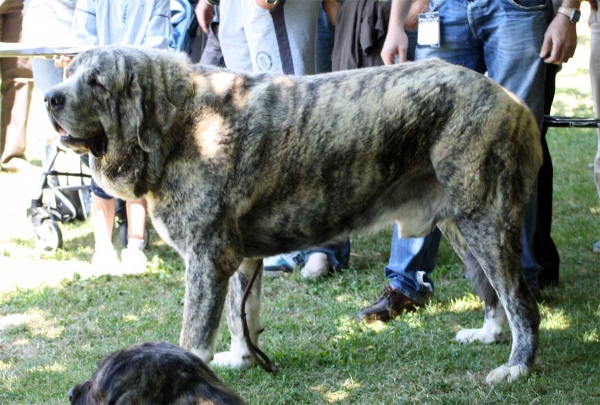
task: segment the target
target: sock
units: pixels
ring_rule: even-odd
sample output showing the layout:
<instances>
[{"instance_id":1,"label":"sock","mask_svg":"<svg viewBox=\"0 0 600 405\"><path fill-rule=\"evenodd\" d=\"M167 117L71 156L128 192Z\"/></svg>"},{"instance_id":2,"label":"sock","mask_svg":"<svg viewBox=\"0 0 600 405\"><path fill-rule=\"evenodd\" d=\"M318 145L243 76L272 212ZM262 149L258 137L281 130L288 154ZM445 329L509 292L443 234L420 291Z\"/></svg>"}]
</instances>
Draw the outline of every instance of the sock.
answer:
<instances>
[{"instance_id":1,"label":"sock","mask_svg":"<svg viewBox=\"0 0 600 405\"><path fill-rule=\"evenodd\" d=\"M141 239L129 238L127 248L130 249L143 250L144 248L145 243L144 239Z\"/></svg>"}]
</instances>

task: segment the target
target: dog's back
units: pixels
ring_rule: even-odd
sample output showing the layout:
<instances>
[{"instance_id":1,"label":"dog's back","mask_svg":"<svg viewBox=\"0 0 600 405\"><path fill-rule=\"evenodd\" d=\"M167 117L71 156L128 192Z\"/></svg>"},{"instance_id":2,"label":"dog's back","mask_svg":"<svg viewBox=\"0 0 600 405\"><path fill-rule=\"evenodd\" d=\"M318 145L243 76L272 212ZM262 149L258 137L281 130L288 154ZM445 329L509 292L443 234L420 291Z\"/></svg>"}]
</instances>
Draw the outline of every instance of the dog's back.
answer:
<instances>
[{"instance_id":1,"label":"dog's back","mask_svg":"<svg viewBox=\"0 0 600 405\"><path fill-rule=\"evenodd\" d=\"M115 352L104 358L90 380L75 386L69 392L71 404L166 404L185 405L210 404L239 405L245 403L236 393L222 383L212 371L196 356L179 347L164 343L145 343Z\"/></svg>"}]
</instances>

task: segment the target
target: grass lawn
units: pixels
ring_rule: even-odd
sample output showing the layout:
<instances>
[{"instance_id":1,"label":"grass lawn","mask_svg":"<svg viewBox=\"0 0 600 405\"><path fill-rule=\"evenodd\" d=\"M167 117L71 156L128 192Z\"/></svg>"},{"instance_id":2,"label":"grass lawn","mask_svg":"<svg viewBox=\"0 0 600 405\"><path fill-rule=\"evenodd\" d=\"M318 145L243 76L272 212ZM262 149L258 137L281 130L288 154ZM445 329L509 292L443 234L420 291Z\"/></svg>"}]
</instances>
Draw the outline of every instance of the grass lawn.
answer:
<instances>
[{"instance_id":1,"label":"grass lawn","mask_svg":"<svg viewBox=\"0 0 600 405\"><path fill-rule=\"evenodd\" d=\"M488 372L508 360L511 345L507 342L488 346L479 344L463 345L453 342L454 335L460 328L481 326L483 306L470 292L470 283L462 278L463 266L445 241L441 246L435 278L436 294L430 305L386 324L365 325L352 321L357 311L377 298L386 281L382 271L389 254L391 231L373 235L353 237L352 268L323 280L306 281L297 273L282 279L264 279L264 290L262 347L280 369L273 375L256 368L243 372L216 368L217 375L251 404L321 404L479 403L599 404L600 396L600 256L591 253L592 244L600 239L600 206L590 165L596 150L596 131L577 129L552 129L548 136L555 167L554 236L562 257L561 285L543 290L542 319L537 365L532 375L515 383L492 386L483 383ZM31 230L23 213L31 192L21 176L0 173L2 204L0 224L0 404L39 404L66 403L68 388L90 377L99 359L110 352L142 341L166 341L178 344L184 286L184 268L178 256L152 233L148 256L152 259L147 273L140 275L95 275L89 265L93 242L89 223L61 224L65 240L64 250L42 258L34 251ZM587 65L590 47L585 24L580 24L581 45L577 55L560 73L554 114L592 116ZM228 332L223 321L216 351L228 350Z\"/></svg>"}]
</instances>

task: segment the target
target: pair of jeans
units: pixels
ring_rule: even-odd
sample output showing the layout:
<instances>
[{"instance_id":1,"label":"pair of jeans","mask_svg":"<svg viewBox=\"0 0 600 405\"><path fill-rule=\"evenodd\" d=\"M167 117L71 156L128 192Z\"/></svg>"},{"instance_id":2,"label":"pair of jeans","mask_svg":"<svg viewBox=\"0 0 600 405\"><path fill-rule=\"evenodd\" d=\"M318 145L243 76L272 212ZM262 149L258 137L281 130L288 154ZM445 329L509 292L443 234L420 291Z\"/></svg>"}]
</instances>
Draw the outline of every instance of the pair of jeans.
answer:
<instances>
[{"instance_id":1,"label":"pair of jeans","mask_svg":"<svg viewBox=\"0 0 600 405\"><path fill-rule=\"evenodd\" d=\"M332 71L332 54L334 43L335 27L330 21L321 4L317 25L317 37L316 53L317 73L326 73ZM339 271L344 268L348 268L351 248L351 244L349 239L345 239L339 242L330 244L307 250L305 260L307 261L312 254L317 253L323 253L327 256L327 260L329 264L335 271Z\"/></svg>"},{"instance_id":2,"label":"pair of jeans","mask_svg":"<svg viewBox=\"0 0 600 405\"><path fill-rule=\"evenodd\" d=\"M327 260L330 266L336 271L340 271L340 270L348 267L350 257L351 243L349 239L344 239L342 241L310 249L305 252L305 263L309 258L311 254L318 253L323 253L327 256Z\"/></svg>"},{"instance_id":3,"label":"pair of jeans","mask_svg":"<svg viewBox=\"0 0 600 405\"><path fill-rule=\"evenodd\" d=\"M440 16L440 33L441 43L439 48L417 47L415 60L437 57L452 63L466 67L481 73L487 73L490 78L515 94L526 103L533 113L541 129L543 120L545 65L539 55L545 32L552 16L552 4L546 0L431 0L429 7L430 12L438 11ZM438 229L423 238L404 239L398 238L395 226L390 260L385 272L391 286L418 303L425 304L433 294L433 282L428 278L434 267L441 235ZM539 268L532 255L532 241L536 223L537 184L534 189L527 207L523 237L523 253L522 260L525 277L531 288L539 289L537 274Z\"/></svg>"},{"instance_id":4,"label":"pair of jeans","mask_svg":"<svg viewBox=\"0 0 600 405\"><path fill-rule=\"evenodd\" d=\"M317 73L324 73L332 71L332 54L334 45L335 27L330 21L321 4L317 25L317 34L316 38L317 42L316 49L316 62L317 66L316 69Z\"/></svg>"}]
</instances>

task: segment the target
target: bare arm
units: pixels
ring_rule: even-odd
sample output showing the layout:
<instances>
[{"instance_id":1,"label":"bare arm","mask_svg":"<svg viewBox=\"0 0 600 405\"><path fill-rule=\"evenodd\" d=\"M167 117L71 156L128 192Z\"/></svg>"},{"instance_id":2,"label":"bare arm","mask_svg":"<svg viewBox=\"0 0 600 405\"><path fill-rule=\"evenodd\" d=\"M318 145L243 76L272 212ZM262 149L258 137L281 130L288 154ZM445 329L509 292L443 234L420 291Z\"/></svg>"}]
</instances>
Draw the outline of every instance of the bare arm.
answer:
<instances>
[{"instance_id":1,"label":"bare arm","mask_svg":"<svg viewBox=\"0 0 600 405\"><path fill-rule=\"evenodd\" d=\"M408 15L406 19L405 25L405 29L411 31L416 31L418 27L418 16L420 13L424 13L428 11L430 0L414 0L409 10Z\"/></svg>"},{"instance_id":2,"label":"bare arm","mask_svg":"<svg viewBox=\"0 0 600 405\"><path fill-rule=\"evenodd\" d=\"M209 34L209 27L213 16L214 6L209 4L204 0L200 0L195 7L195 14L199 24L202 30L207 34Z\"/></svg>"},{"instance_id":3,"label":"bare arm","mask_svg":"<svg viewBox=\"0 0 600 405\"><path fill-rule=\"evenodd\" d=\"M410 0L393 0L387 35L381 54L382 59L386 65L394 64L394 56L398 54L399 62L405 62L408 46L408 38L404 30L405 28L405 23L412 1Z\"/></svg>"},{"instance_id":4,"label":"bare arm","mask_svg":"<svg viewBox=\"0 0 600 405\"><path fill-rule=\"evenodd\" d=\"M540 52L540 56L547 64L558 64L567 62L574 54L576 48L577 42L576 24L571 23L565 14L557 13L547 29L544 37L544 41ZM571 8L580 8L580 0L563 0L562 7Z\"/></svg>"}]
</instances>

